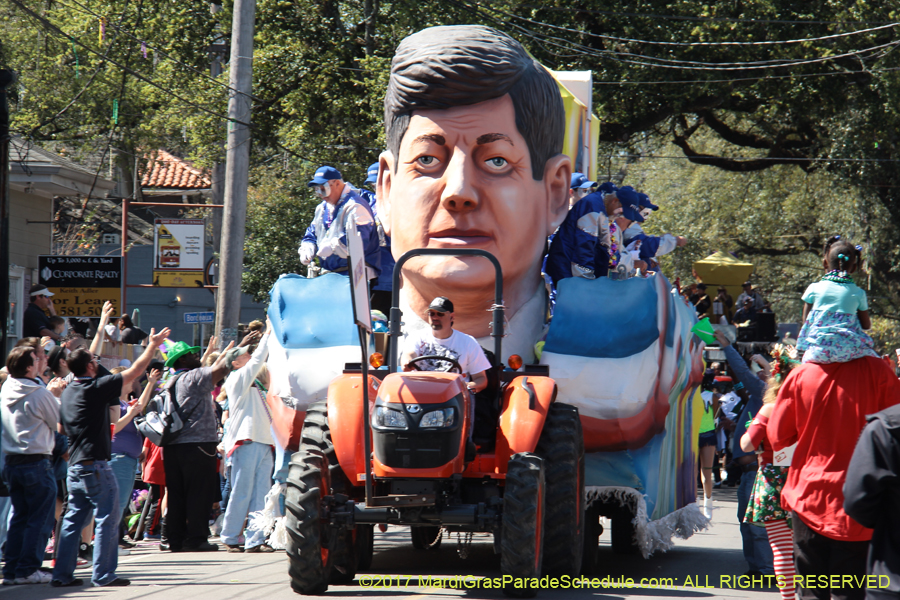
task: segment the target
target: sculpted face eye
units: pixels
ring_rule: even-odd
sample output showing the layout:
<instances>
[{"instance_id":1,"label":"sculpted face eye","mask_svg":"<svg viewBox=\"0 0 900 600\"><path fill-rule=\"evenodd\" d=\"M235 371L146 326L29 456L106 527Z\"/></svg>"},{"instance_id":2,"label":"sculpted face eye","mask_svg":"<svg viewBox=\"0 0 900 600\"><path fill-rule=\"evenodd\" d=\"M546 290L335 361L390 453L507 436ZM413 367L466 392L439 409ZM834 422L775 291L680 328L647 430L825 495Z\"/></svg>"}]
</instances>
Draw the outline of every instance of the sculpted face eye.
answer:
<instances>
[{"instance_id":1,"label":"sculpted face eye","mask_svg":"<svg viewBox=\"0 0 900 600\"><path fill-rule=\"evenodd\" d=\"M493 170L501 170L505 168L509 164L507 160L501 157L494 157L485 161L488 167Z\"/></svg>"},{"instance_id":2,"label":"sculpted face eye","mask_svg":"<svg viewBox=\"0 0 900 600\"><path fill-rule=\"evenodd\" d=\"M438 164L438 160L435 156L426 155L418 158L417 161L423 166L429 167Z\"/></svg>"}]
</instances>

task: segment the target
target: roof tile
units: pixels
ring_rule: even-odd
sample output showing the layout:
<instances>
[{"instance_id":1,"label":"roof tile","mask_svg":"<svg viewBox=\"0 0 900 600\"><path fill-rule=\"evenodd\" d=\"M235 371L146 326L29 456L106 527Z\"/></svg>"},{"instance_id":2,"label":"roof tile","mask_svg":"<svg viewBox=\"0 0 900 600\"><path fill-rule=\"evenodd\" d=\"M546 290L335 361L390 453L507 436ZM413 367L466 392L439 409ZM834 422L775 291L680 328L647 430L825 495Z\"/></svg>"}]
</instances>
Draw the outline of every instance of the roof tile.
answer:
<instances>
[{"instance_id":1,"label":"roof tile","mask_svg":"<svg viewBox=\"0 0 900 600\"><path fill-rule=\"evenodd\" d=\"M207 173L195 168L185 161L180 159L164 150L157 150L148 160L148 165L142 176L142 188L151 188L194 189L207 189L211 187L211 181Z\"/></svg>"}]
</instances>

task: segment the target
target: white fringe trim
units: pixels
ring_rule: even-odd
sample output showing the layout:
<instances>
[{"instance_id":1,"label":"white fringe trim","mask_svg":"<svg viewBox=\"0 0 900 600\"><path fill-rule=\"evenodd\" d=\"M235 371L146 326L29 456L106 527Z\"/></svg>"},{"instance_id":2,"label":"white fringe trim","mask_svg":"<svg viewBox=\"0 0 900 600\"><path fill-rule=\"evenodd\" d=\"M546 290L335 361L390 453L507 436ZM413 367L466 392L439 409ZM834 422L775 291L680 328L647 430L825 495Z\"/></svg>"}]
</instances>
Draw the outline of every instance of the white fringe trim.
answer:
<instances>
[{"instance_id":1,"label":"white fringe trim","mask_svg":"<svg viewBox=\"0 0 900 600\"><path fill-rule=\"evenodd\" d=\"M696 532L708 529L710 521L702 513L695 502L653 521L649 520L644 496L634 488L615 486L587 486L585 490L587 507L594 502L613 503L629 508L634 514L635 535L638 546L644 558L648 558L656 551L667 551L674 546L673 537L688 539Z\"/></svg>"}]
</instances>

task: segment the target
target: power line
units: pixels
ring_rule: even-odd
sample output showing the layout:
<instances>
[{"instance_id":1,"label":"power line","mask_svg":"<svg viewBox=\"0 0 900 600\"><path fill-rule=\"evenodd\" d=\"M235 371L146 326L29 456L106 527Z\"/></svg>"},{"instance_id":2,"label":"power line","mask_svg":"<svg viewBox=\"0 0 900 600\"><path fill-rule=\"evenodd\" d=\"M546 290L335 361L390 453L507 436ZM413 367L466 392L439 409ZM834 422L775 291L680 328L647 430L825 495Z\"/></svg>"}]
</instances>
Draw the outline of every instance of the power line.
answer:
<instances>
[{"instance_id":1,"label":"power line","mask_svg":"<svg viewBox=\"0 0 900 600\"><path fill-rule=\"evenodd\" d=\"M667 15L586 9L571 7L551 7L540 5L520 5L524 8L562 12L570 12L605 15L621 17L634 17L664 20L706 22L781 24L817 25L875 25L892 24L892 21L852 21L789 20L773 19L710 17Z\"/></svg>"},{"instance_id":2,"label":"power line","mask_svg":"<svg viewBox=\"0 0 900 600\"><path fill-rule=\"evenodd\" d=\"M647 67L702 71L734 71L775 69L833 61L841 58L856 57L863 61L863 54L888 48L892 49L900 45L900 41L894 41L884 44L842 54L810 59L798 59L763 65L751 62L745 63L705 63L697 61L682 61L656 58L637 54L595 49L571 41L542 34L506 22L508 26L514 27L530 38L544 42L576 54L549 53L562 58L571 58L579 56L588 56L607 59L622 63ZM645 60L632 60L618 57L638 57ZM661 62L643 62L645 61L663 61ZM740 65L738 66L720 66L722 65Z\"/></svg>"},{"instance_id":3,"label":"power line","mask_svg":"<svg viewBox=\"0 0 900 600\"><path fill-rule=\"evenodd\" d=\"M250 126L249 124L230 119L200 105L194 103L180 96L173 91L166 88L160 85L138 72L106 56L107 60L127 73L159 90L169 94L188 105L216 117L224 120L237 122L245 126ZM99 52L66 33L60 28L26 6L19 0L10 0L23 11L33 18L40 22L46 29L63 37L91 53L95 55L102 56Z\"/></svg>"},{"instance_id":4,"label":"power line","mask_svg":"<svg viewBox=\"0 0 900 600\"><path fill-rule=\"evenodd\" d=\"M156 46L127 31L123 31L119 26L113 24L113 28L134 40L146 44L147 48L152 50L163 58L171 61L203 77L230 92L242 95L264 104L266 101L251 94L237 90L229 85L224 83L202 71L170 55ZM102 18L101 16L80 3L76 0L70 0L84 12L98 18ZM69 6L60 0L56 0L63 6Z\"/></svg>"},{"instance_id":5,"label":"power line","mask_svg":"<svg viewBox=\"0 0 900 600\"><path fill-rule=\"evenodd\" d=\"M712 71L735 71L773 69L832 61L840 58L855 57L863 61L865 53L900 45L900 40L839 55L809 59L799 59L784 61L774 64L760 65L752 62L744 63L704 63L696 61L682 61L656 58L637 54L595 49L566 39L539 33L507 21L502 21L481 12L484 7L468 5L464 2L457 2L450 0L450 2L480 17L515 29L525 36L539 43L548 53L560 58L572 58L582 56L588 56L607 59L626 64L633 64L638 66L687 70ZM542 45L545 43L576 54L562 54L548 50ZM661 61L665 64L618 58L623 56L639 58L649 61ZM497 13L496 9L486 8Z\"/></svg>"},{"instance_id":6,"label":"power line","mask_svg":"<svg viewBox=\"0 0 900 600\"><path fill-rule=\"evenodd\" d=\"M184 98L178 94L114 60L106 57L107 60L127 73L159 90L168 94L187 105L222 120L240 124L258 131L258 126L230 118ZM69 35L60 28L22 4L21 0L10 0L27 14L40 23L46 29L51 32L63 37L93 54L100 55L98 51ZM309 161L309 159L286 147L277 140L270 140L272 144L298 159Z\"/></svg>"},{"instance_id":7,"label":"power line","mask_svg":"<svg viewBox=\"0 0 900 600\"><path fill-rule=\"evenodd\" d=\"M704 47L717 46L749 46L772 45L805 43L822 41L863 34L895 27L900 24L894 22L877 27L861 30L812 38L804 38L787 40L742 42L676 42L656 41L616 37L568 28L526 18L498 9L487 7L485 8L531 24L543 26L550 28L611 41L666 46L691 47L700 46Z\"/></svg>"},{"instance_id":8,"label":"power line","mask_svg":"<svg viewBox=\"0 0 900 600\"><path fill-rule=\"evenodd\" d=\"M856 75L863 73L868 74L900 71L900 67L894 67L882 69L868 69L864 71L835 71L815 73L810 73L783 75L763 75L756 77L698 80L645 81L593 81L594 85L612 86L625 85L649 85L682 84L725 83L729 83L747 81L757 81L773 79L788 79L812 77L831 76Z\"/></svg>"},{"instance_id":9,"label":"power line","mask_svg":"<svg viewBox=\"0 0 900 600\"><path fill-rule=\"evenodd\" d=\"M736 161L758 161L799 162L832 162L859 163L900 162L900 159L850 158L804 158L782 157L723 157L704 155L694 157L682 156L653 155L615 154L616 157L624 159L632 158L637 159L657 159L680 160L690 160L693 158L710 159L711 158Z\"/></svg>"}]
</instances>

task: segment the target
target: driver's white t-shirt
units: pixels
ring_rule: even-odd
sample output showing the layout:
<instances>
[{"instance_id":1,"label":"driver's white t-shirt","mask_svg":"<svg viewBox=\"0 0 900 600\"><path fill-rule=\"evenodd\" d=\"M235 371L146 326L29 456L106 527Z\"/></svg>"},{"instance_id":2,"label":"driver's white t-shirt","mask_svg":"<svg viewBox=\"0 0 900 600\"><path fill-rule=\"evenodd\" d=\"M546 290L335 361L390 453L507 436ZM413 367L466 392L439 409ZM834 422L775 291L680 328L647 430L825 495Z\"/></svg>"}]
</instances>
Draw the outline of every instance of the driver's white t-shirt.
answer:
<instances>
[{"instance_id":1,"label":"driver's white t-shirt","mask_svg":"<svg viewBox=\"0 0 900 600\"><path fill-rule=\"evenodd\" d=\"M411 354L413 358L420 356L431 355L445 356L454 359L459 363L463 373L476 374L489 369L491 365L477 341L470 335L454 330L451 336L445 339L435 338L431 330L418 330L407 335L403 348L403 354ZM428 360L417 363L420 369L447 372L453 368L450 362L438 360Z\"/></svg>"}]
</instances>

